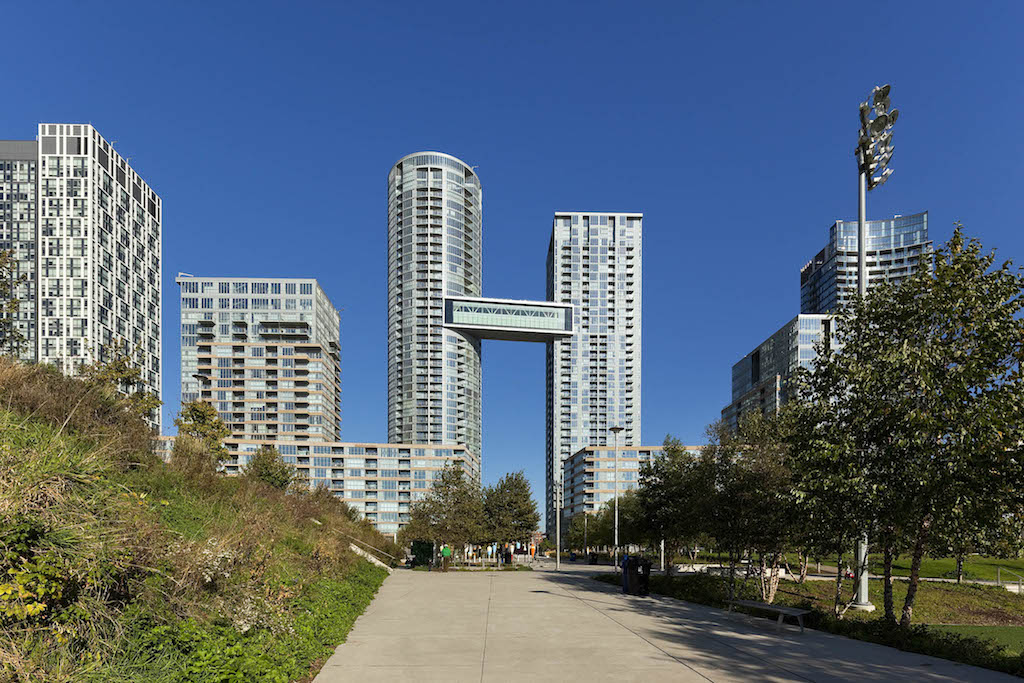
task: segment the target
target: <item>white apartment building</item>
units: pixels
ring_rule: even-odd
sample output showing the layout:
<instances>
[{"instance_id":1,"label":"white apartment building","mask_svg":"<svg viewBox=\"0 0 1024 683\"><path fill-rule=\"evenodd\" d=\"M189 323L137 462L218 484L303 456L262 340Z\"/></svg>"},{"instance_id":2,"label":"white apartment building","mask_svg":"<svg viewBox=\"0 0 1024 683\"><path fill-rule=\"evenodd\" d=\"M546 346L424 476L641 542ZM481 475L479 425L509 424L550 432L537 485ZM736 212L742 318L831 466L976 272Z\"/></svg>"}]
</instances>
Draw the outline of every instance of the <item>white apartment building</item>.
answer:
<instances>
[{"instance_id":1,"label":"white apartment building","mask_svg":"<svg viewBox=\"0 0 1024 683\"><path fill-rule=\"evenodd\" d=\"M23 304L18 327L31 342L21 355L27 359L56 365L65 373L74 374L82 364L105 360L114 340L123 340L142 371L143 389L161 395L161 282L162 200L116 150L89 124L39 123L36 141L0 141L0 159L4 210L0 214L0 242L15 251L20 272L30 275L31 284L22 289ZM159 430L160 413L153 414L152 425Z\"/></svg>"},{"instance_id":2,"label":"white apartment building","mask_svg":"<svg viewBox=\"0 0 1024 683\"><path fill-rule=\"evenodd\" d=\"M315 279L198 277L180 273L176 280L181 292L181 403L202 400L213 404L235 439L291 441L337 441L340 429L340 315Z\"/></svg>"},{"instance_id":3,"label":"white apartment building","mask_svg":"<svg viewBox=\"0 0 1024 683\"><path fill-rule=\"evenodd\" d=\"M556 212L547 260L549 301L573 306L575 336L552 340L547 349L546 517L549 534L555 528L556 492L564 461L585 447L616 446L615 435L609 430L620 426L619 447L636 447L641 441L641 369L642 213Z\"/></svg>"}]
</instances>

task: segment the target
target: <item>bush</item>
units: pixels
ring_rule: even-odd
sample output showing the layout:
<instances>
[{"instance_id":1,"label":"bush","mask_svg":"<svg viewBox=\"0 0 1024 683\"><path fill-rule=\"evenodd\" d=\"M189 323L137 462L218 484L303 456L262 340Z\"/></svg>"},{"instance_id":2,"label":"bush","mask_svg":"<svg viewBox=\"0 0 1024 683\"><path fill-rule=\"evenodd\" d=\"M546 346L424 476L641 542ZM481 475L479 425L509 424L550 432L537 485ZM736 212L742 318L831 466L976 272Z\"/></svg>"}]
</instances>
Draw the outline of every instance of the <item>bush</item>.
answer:
<instances>
[{"instance_id":1,"label":"bush","mask_svg":"<svg viewBox=\"0 0 1024 683\"><path fill-rule=\"evenodd\" d=\"M261 482L279 490L286 490L291 483L294 475L294 468L289 465L282 460L276 448L268 445L263 445L254 454L250 455L249 462L243 470L243 474L250 479Z\"/></svg>"},{"instance_id":2,"label":"bush","mask_svg":"<svg viewBox=\"0 0 1024 683\"><path fill-rule=\"evenodd\" d=\"M202 440L186 435L179 435L175 438L169 464L171 468L194 478L200 478L204 476L210 476L216 473L218 462L218 455L211 452L207 444Z\"/></svg>"}]
</instances>

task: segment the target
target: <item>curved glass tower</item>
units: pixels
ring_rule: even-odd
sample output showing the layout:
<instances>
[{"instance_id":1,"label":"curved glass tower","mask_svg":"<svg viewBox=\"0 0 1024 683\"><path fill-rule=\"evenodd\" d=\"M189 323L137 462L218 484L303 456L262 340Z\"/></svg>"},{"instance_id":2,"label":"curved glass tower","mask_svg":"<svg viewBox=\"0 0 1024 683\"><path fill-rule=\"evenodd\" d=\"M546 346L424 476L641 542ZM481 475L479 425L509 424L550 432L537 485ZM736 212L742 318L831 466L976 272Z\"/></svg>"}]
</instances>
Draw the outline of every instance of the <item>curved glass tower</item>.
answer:
<instances>
[{"instance_id":1,"label":"curved glass tower","mask_svg":"<svg viewBox=\"0 0 1024 683\"><path fill-rule=\"evenodd\" d=\"M445 326L445 297L480 297L482 286L481 267L482 245L482 191L479 179L471 167L455 157L437 152L421 152L405 156L392 167L388 177L388 436L390 443L464 444L479 464L481 449L481 351L479 337Z\"/></svg>"}]
</instances>

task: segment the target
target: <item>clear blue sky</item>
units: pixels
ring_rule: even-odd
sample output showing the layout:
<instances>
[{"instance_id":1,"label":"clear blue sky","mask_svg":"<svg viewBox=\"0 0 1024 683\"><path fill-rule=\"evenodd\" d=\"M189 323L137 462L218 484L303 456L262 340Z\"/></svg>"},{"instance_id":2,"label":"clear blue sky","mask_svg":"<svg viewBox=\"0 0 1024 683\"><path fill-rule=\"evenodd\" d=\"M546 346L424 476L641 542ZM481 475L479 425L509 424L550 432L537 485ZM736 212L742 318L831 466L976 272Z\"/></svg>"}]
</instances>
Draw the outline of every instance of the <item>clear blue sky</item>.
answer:
<instances>
[{"instance_id":1,"label":"clear blue sky","mask_svg":"<svg viewBox=\"0 0 1024 683\"><path fill-rule=\"evenodd\" d=\"M38 121L92 121L164 199L164 422L169 426L178 406L178 270L201 275L316 276L343 315L343 440L386 441L386 175L394 160L416 150L441 150L478 166L484 189L484 292L495 297L544 298L546 253L554 210L644 212L643 441L654 445L670 433L696 444L729 398L730 366L798 312L799 269L824 243L833 220L856 217L856 106L875 83L893 82L893 102L901 109L891 181L869 197L869 217L930 210L933 239L946 240L956 219L1004 256L1024 261L1024 141L1020 2L863 4L810 2L362 3L19 3L6 5L0 139L32 138ZM522 467L543 496L544 424L544 350L541 344L484 343L484 477L488 481Z\"/></svg>"}]
</instances>

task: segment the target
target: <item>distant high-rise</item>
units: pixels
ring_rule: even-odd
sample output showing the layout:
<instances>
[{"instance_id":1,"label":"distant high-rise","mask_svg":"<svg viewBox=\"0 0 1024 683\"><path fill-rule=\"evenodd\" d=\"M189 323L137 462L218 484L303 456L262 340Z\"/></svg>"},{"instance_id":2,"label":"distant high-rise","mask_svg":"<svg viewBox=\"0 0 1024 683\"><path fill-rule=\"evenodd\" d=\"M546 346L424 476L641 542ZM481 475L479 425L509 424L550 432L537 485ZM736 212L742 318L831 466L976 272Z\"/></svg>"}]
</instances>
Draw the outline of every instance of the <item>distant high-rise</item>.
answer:
<instances>
[{"instance_id":1,"label":"distant high-rise","mask_svg":"<svg viewBox=\"0 0 1024 683\"><path fill-rule=\"evenodd\" d=\"M404 156L390 170L388 182L388 437L391 443L463 444L479 459L481 451L481 350L479 338L459 330L445 327L445 297L452 296L480 297L482 288L482 187L473 167L452 156L436 152L423 152Z\"/></svg>"},{"instance_id":2,"label":"distant high-rise","mask_svg":"<svg viewBox=\"0 0 1024 683\"><path fill-rule=\"evenodd\" d=\"M28 342L20 355L26 359L55 365L67 374L75 374L83 364L106 360L115 341L122 340L142 372L143 389L161 395L161 199L136 172L90 124L39 123L36 141L0 141L0 227L0 249L14 249L18 272L29 276L29 283L17 294L23 303L17 325ZM159 413L152 416L153 427L160 428Z\"/></svg>"},{"instance_id":3,"label":"distant high-rise","mask_svg":"<svg viewBox=\"0 0 1024 683\"><path fill-rule=\"evenodd\" d=\"M731 403L721 410L721 419L735 431L743 416L756 411L767 416L774 415L790 396L790 378L798 367L810 368L816 356L815 345L827 338L834 349L834 335L832 315L800 314L782 327L732 366Z\"/></svg>"},{"instance_id":4,"label":"distant high-rise","mask_svg":"<svg viewBox=\"0 0 1024 683\"><path fill-rule=\"evenodd\" d=\"M615 439L609 428L620 426L619 446L638 446L641 438L641 311L642 289L642 213L557 212L555 216L547 261L549 300L573 306L575 337L552 340L547 351L546 521L550 533L555 526L555 490L564 461L584 447L615 446Z\"/></svg>"},{"instance_id":5,"label":"distant high-rise","mask_svg":"<svg viewBox=\"0 0 1024 683\"><path fill-rule=\"evenodd\" d=\"M176 280L181 289L181 403L202 400L213 404L231 431L231 439L278 441L338 441L340 420L340 316L315 279L197 277L181 274Z\"/></svg>"},{"instance_id":6,"label":"distant high-rise","mask_svg":"<svg viewBox=\"0 0 1024 683\"><path fill-rule=\"evenodd\" d=\"M36 233L38 144L34 141L0 141L0 251L11 251L13 256L11 274L12 282L21 282L12 293L19 303L19 309L12 322L23 341L17 354L23 360L36 361ZM4 338L5 328L0 326L0 346L7 347Z\"/></svg>"},{"instance_id":7,"label":"distant high-rise","mask_svg":"<svg viewBox=\"0 0 1024 683\"><path fill-rule=\"evenodd\" d=\"M837 221L830 227L828 243L814 258L801 269L800 278L801 285L800 292L801 313L820 314L838 311L856 295L858 250L857 239L857 221ZM880 281L897 282L916 271L923 256L932 252L932 243L928 235L928 212L881 220L867 221L866 257L868 273L868 287Z\"/></svg>"}]
</instances>

